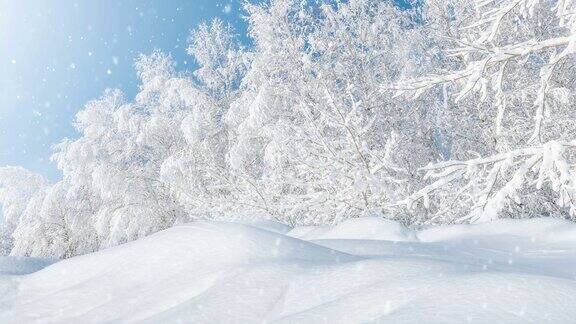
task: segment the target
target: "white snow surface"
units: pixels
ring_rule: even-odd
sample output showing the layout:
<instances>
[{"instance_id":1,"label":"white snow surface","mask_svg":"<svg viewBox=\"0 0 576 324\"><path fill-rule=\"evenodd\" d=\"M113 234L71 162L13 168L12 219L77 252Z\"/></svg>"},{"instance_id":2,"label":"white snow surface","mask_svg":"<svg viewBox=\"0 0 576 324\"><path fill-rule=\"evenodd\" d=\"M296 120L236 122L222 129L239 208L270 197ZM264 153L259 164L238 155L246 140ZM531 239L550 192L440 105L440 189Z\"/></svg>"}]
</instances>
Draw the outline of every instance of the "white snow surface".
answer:
<instances>
[{"instance_id":1,"label":"white snow surface","mask_svg":"<svg viewBox=\"0 0 576 324\"><path fill-rule=\"evenodd\" d=\"M339 224L333 227L329 226L313 226L299 227L292 230L287 234L290 236L306 240L317 239L353 239L376 240L399 241L414 241L417 234L397 222L377 217L363 217L361 218L355 218L346 220Z\"/></svg>"},{"instance_id":2,"label":"white snow surface","mask_svg":"<svg viewBox=\"0 0 576 324\"><path fill-rule=\"evenodd\" d=\"M286 233L286 228L270 221L245 223L197 222L174 227L137 241L94 253L53 263L46 260L19 258L0 258L0 323L368 323L574 323L576 318L576 224L554 219L502 220L480 225L464 225L440 227L414 232L394 222L373 218L361 218L347 221L335 227L297 228Z\"/></svg>"}]
</instances>

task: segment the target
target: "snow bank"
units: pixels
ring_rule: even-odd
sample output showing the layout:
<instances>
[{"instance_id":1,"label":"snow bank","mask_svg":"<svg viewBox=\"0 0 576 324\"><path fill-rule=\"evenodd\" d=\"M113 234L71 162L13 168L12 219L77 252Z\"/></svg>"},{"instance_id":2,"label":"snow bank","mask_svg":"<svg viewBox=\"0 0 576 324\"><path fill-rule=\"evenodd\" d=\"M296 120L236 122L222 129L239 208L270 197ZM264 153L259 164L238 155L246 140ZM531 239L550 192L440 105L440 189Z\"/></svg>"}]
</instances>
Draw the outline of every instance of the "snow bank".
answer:
<instances>
[{"instance_id":1,"label":"snow bank","mask_svg":"<svg viewBox=\"0 0 576 324\"><path fill-rule=\"evenodd\" d=\"M69 323L120 322L165 323L179 322L192 323L355 323L366 322L389 323L573 323L576 313L576 225L549 219L499 222L485 225L444 227L413 233L395 223L370 219L355 219L333 228L296 229L285 235L273 224L252 226L238 223L200 222L175 227L138 241L95 253L58 262L30 275L0 275L0 323L52 322Z\"/></svg>"}]
</instances>

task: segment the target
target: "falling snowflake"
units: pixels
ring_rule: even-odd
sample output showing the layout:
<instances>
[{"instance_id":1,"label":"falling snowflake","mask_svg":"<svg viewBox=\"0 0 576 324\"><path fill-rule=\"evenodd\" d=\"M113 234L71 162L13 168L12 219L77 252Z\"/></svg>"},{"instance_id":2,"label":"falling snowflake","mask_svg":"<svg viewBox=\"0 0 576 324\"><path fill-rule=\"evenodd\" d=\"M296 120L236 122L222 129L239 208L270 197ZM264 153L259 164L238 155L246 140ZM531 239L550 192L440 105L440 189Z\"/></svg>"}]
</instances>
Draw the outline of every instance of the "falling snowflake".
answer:
<instances>
[{"instance_id":1,"label":"falling snowflake","mask_svg":"<svg viewBox=\"0 0 576 324\"><path fill-rule=\"evenodd\" d=\"M229 2L229 4L226 4L223 9L223 12L226 14L230 14L232 10L232 6Z\"/></svg>"}]
</instances>

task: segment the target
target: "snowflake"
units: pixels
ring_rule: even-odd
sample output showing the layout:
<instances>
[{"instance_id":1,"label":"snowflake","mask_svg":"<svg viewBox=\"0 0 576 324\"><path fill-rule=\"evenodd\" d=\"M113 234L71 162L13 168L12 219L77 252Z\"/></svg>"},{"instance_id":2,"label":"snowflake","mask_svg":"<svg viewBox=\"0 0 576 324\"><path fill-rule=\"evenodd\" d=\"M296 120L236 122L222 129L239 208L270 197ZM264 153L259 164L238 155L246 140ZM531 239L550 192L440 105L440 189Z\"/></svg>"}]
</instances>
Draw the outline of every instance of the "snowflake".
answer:
<instances>
[{"instance_id":1,"label":"snowflake","mask_svg":"<svg viewBox=\"0 0 576 324\"><path fill-rule=\"evenodd\" d=\"M232 6L229 2L229 4L226 4L223 9L223 12L226 14L230 14L232 10Z\"/></svg>"}]
</instances>

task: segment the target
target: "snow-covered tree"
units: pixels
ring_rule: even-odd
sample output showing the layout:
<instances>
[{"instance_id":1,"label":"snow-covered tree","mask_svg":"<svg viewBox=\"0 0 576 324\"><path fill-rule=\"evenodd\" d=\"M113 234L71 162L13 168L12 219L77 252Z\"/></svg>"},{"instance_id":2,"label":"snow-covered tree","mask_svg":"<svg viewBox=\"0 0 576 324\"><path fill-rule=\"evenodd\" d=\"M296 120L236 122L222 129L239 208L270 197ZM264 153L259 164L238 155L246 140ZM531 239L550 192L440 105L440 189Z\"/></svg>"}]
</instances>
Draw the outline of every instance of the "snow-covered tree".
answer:
<instances>
[{"instance_id":1,"label":"snow-covered tree","mask_svg":"<svg viewBox=\"0 0 576 324\"><path fill-rule=\"evenodd\" d=\"M225 24L219 19L215 19L209 24L203 23L195 30L191 34L187 51L198 63L199 67L194 73L203 86L204 90L208 92L215 99L229 104L240 83L247 64L247 57L235 38L234 29L229 25Z\"/></svg>"},{"instance_id":2,"label":"snow-covered tree","mask_svg":"<svg viewBox=\"0 0 576 324\"><path fill-rule=\"evenodd\" d=\"M132 240L171 226L178 220L185 217L181 209L172 196L168 187L160 179L162 162L182 145L183 139L178 130L178 121L181 117L183 107L173 93L180 86L172 78L170 58L158 52L140 59L137 64L137 69L142 82L141 91L133 104L125 104L120 91L108 91L102 98L87 105L77 116L77 128L83 135L80 139L63 143L55 157L64 173L64 178L71 183L71 192L75 193L87 189L91 198L97 202L92 213L93 224L99 238L99 245L104 247Z\"/></svg>"},{"instance_id":3,"label":"snow-covered tree","mask_svg":"<svg viewBox=\"0 0 576 324\"><path fill-rule=\"evenodd\" d=\"M248 56L235 40L234 30L217 19L209 24L203 24L191 34L188 52L200 66L193 74L198 83L182 78L173 78L173 100L179 100L184 108L180 117L176 119L176 128L182 138L182 143L162 162L160 178L170 187L172 193L190 218L223 217L238 201L235 193L237 188L236 182L230 174L226 158L229 149L230 135L224 119L232 101L238 96L241 80L249 63Z\"/></svg>"},{"instance_id":4,"label":"snow-covered tree","mask_svg":"<svg viewBox=\"0 0 576 324\"><path fill-rule=\"evenodd\" d=\"M41 176L19 167L4 167L0 169L0 210L3 215L0 224L0 255L8 255L12 251L14 243L14 232L21 221L30 200L48 185L47 181Z\"/></svg>"},{"instance_id":5,"label":"snow-covered tree","mask_svg":"<svg viewBox=\"0 0 576 324\"><path fill-rule=\"evenodd\" d=\"M391 91L381 91L381 80L392 82L402 75L414 75L413 65L427 66L417 53L425 53L419 28L408 28L413 17L388 3L377 3L362 0L325 3L319 7L311 6L305 1L278 0L266 5L248 5L250 32L255 44L251 67L243 81L243 93L233 104L227 116L228 123L234 131L234 142L228 157L231 168L244 184L246 194L242 200L284 221L295 223L319 223L334 222L366 213L377 213L399 218L407 215L388 208L415 184L415 168L439 153L433 139L433 114L414 104L415 114L406 114L410 109L409 104L393 98Z\"/></svg>"},{"instance_id":6,"label":"snow-covered tree","mask_svg":"<svg viewBox=\"0 0 576 324\"><path fill-rule=\"evenodd\" d=\"M438 86L454 93L454 103L468 105L472 102L483 109L470 116L460 113L467 119L491 120L492 141L479 141L479 149L485 151L484 157L472 157L470 152L458 160L454 159L421 168L432 183L404 200L410 206L421 200L428 206L428 197L437 193L441 198L436 211L444 221L488 221L502 216L517 217L547 214L576 219L574 184L573 151L576 132L574 109L574 60L576 52L576 4L572 1L541 1L515 0L497 1L472 1L476 16L460 26L460 37L452 39L457 46L449 54L462 60L460 68L396 84L399 94L417 96ZM471 129L463 128L469 134Z\"/></svg>"}]
</instances>

